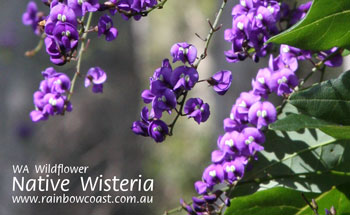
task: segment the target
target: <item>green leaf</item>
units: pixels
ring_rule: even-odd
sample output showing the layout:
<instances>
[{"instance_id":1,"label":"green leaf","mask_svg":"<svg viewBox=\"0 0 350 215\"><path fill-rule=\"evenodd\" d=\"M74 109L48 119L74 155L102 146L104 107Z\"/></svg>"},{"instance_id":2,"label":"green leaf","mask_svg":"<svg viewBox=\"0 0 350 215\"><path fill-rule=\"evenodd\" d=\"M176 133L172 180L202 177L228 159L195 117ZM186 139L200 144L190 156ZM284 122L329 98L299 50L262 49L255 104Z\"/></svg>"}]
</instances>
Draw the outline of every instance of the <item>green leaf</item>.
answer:
<instances>
[{"instance_id":1,"label":"green leaf","mask_svg":"<svg viewBox=\"0 0 350 215\"><path fill-rule=\"evenodd\" d=\"M305 128L317 128L324 132L325 133L337 139L350 139L350 126L335 125L335 124L327 122L323 120L318 119L302 114L296 114L292 113L283 118L278 120L274 123L269 126L270 129L282 131L298 131Z\"/></svg>"},{"instance_id":2,"label":"green leaf","mask_svg":"<svg viewBox=\"0 0 350 215\"><path fill-rule=\"evenodd\" d=\"M339 78L323 82L321 84L317 84L305 90L300 91L292 94L289 99L289 103L297 107L299 111L313 117L330 122L340 125L350 125L350 71L346 71L348 72L343 73Z\"/></svg>"},{"instance_id":3,"label":"green leaf","mask_svg":"<svg viewBox=\"0 0 350 215\"><path fill-rule=\"evenodd\" d=\"M342 54L343 57L350 55L350 50L346 49L345 49Z\"/></svg>"},{"instance_id":4,"label":"green leaf","mask_svg":"<svg viewBox=\"0 0 350 215\"><path fill-rule=\"evenodd\" d=\"M333 47L349 47L350 43L350 21L350 0L314 0L309 12L303 20L289 29L271 38L268 42L272 42L280 44L286 44L307 50L312 50L316 51L329 49Z\"/></svg>"},{"instance_id":5,"label":"green leaf","mask_svg":"<svg viewBox=\"0 0 350 215\"><path fill-rule=\"evenodd\" d=\"M240 215L244 214L265 215L309 215L314 213L301 196L302 192L280 187L276 187L271 189L270 189L254 193L254 194L242 197L234 198L231 202L231 206L225 210L225 215ZM329 209L333 206L337 209L337 214L348 215L350 214L350 184L345 184L337 187L334 187L330 190L320 195L313 193L304 193L306 198L310 201L314 197L318 206L320 214L324 214L322 212L325 208Z\"/></svg>"},{"instance_id":6,"label":"green leaf","mask_svg":"<svg viewBox=\"0 0 350 215\"><path fill-rule=\"evenodd\" d=\"M318 206L319 210L320 211L325 209L325 208L329 209L333 206L334 206L337 212L337 214L344 215L350 215L350 184L348 183L338 186L339 187L334 187L329 191L325 193L324 193L317 198L315 200ZM300 212L295 215L307 215L314 214L309 206L305 206Z\"/></svg>"},{"instance_id":7,"label":"green leaf","mask_svg":"<svg viewBox=\"0 0 350 215\"><path fill-rule=\"evenodd\" d=\"M254 193L254 194L242 197L234 198L231 202L231 206L225 211L225 215L241 215L245 214L264 215L293 215L299 212L303 208L305 207L306 203L301 196L301 192L285 188L279 187L274 188L270 189ZM306 193L307 199L315 198L318 194L310 193Z\"/></svg>"},{"instance_id":8,"label":"green leaf","mask_svg":"<svg viewBox=\"0 0 350 215\"><path fill-rule=\"evenodd\" d=\"M251 161L251 170L247 171L242 181L237 184L236 188L229 193L230 197L250 194L262 189L266 189L278 186L286 187L305 192L324 192L330 189L332 186L341 184L350 181L350 141L344 140L337 140L317 129L304 129L298 132L294 131L289 132L268 130L266 133L266 143L264 144L265 150L257 154L258 159ZM297 113L297 109L288 103L283 110L279 117L281 119L292 113Z\"/></svg>"}]
</instances>

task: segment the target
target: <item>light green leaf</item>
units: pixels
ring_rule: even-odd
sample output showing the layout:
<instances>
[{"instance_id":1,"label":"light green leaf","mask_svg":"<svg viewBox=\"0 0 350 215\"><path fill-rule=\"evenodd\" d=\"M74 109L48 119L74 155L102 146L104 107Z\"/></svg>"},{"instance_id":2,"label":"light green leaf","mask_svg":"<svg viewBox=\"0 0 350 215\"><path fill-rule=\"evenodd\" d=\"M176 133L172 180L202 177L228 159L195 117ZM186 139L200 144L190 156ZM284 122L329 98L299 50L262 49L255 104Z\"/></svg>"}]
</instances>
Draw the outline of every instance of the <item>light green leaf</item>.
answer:
<instances>
[{"instance_id":1,"label":"light green leaf","mask_svg":"<svg viewBox=\"0 0 350 215\"><path fill-rule=\"evenodd\" d=\"M280 44L286 44L307 50L314 50L316 51L329 49L333 47L349 47L350 43L350 1L348 0L314 0L309 12L303 20L289 29L271 38L268 42L272 42Z\"/></svg>"},{"instance_id":2,"label":"light green leaf","mask_svg":"<svg viewBox=\"0 0 350 215\"><path fill-rule=\"evenodd\" d=\"M314 213L301 196L302 192L280 187L276 187L270 189L254 193L254 194L242 197L234 198L231 202L231 206L225 210L225 215L240 215L244 214L265 215L309 215ZM334 187L330 190L320 195L313 193L304 193L309 202L314 197L318 206L320 214L323 214L325 208L329 209L333 206L337 209L337 214L346 215L350 215L350 184L344 184L337 187Z\"/></svg>"},{"instance_id":3,"label":"light green leaf","mask_svg":"<svg viewBox=\"0 0 350 215\"><path fill-rule=\"evenodd\" d=\"M335 124L327 122L323 120L318 119L302 114L296 114L292 113L283 118L278 120L274 123L269 126L270 129L282 131L297 131L301 130L305 128L317 128L324 132L325 133L337 139L350 139L350 126L335 125Z\"/></svg>"},{"instance_id":4,"label":"light green leaf","mask_svg":"<svg viewBox=\"0 0 350 215\"><path fill-rule=\"evenodd\" d=\"M231 201L231 206L225 210L225 215L241 215L245 214L264 215L293 215L297 213L306 206L306 202L301 198L301 192L285 188L280 187L276 187L270 189L258 192L247 196L235 198ZM318 194L310 193L305 193L308 199L315 198Z\"/></svg>"},{"instance_id":5,"label":"light green leaf","mask_svg":"<svg viewBox=\"0 0 350 215\"><path fill-rule=\"evenodd\" d=\"M346 49L345 49L342 54L343 57L350 55L350 50Z\"/></svg>"},{"instance_id":6,"label":"light green leaf","mask_svg":"<svg viewBox=\"0 0 350 215\"><path fill-rule=\"evenodd\" d=\"M300 91L292 94L289 99L289 103L295 106L301 112L310 116L340 125L350 125L350 71L346 71L348 72L343 73L339 78L323 82L321 84L317 84L305 90Z\"/></svg>"}]
</instances>

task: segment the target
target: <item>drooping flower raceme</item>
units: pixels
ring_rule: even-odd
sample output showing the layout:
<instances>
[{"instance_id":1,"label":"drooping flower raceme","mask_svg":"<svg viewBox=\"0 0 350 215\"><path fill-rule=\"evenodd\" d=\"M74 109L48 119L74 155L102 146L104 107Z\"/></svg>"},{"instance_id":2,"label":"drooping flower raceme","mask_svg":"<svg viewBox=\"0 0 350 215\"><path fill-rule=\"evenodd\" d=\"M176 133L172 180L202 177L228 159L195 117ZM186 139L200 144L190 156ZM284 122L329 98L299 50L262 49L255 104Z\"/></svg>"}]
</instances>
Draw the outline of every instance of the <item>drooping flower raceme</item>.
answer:
<instances>
[{"instance_id":1,"label":"drooping flower raceme","mask_svg":"<svg viewBox=\"0 0 350 215\"><path fill-rule=\"evenodd\" d=\"M271 36L277 34L279 31L277 24L282 17L288 16L288 5L275 0L263 0L259 1L247 0L240 0L240 3L233 7L232 12L233 21L232 22L232 28L225 30L225 40L231 43L232 45L231 49L225 52L227 61L233 63L243 60L250 56L256 63L260 57L266 56L267 50L270 46L265 43Z\"/></svg>"},{"instance_id":2,"label":"drooping flower raceme","mask_svg":"<svg viewBox=\"0 0 350 215\"><path fill-rule=\"evenodd\" d=\"M133 122L132 131L136 134L144 136L149 136L157 142L161 142L165 140L166 135L171 135L171 132L176 120L165 129L166 124L162 119L164 111L171 115L174 111L178 115L175 119L180 116L187 116L188 118L192 118L199 124L206 121L209 117L210 113L210 109L209 105L199 98L191 98L186 100L187 93L198 83L199 77L198 72L194 66L188 66L188 64L193 64L197 55L197 51L195 47L186 43L177 43L172 47L171 52L173 58L173 62L180 61L184 64L173 69L168 59L164 59L161 67L155 70L153 75L150 79L150 87L141 93L141 96L145 104L152 104L148 113L148 107L144 107L141 113L141 120ZM221 92L226 91L231 83L231 78L227 71L225 71L224 78L218 78L218 81L221 88ZM151 126L155 127L156 124L156 129L151 127ZM147 118L145 115L147 111Z\"/></svg>"}]
</instances>

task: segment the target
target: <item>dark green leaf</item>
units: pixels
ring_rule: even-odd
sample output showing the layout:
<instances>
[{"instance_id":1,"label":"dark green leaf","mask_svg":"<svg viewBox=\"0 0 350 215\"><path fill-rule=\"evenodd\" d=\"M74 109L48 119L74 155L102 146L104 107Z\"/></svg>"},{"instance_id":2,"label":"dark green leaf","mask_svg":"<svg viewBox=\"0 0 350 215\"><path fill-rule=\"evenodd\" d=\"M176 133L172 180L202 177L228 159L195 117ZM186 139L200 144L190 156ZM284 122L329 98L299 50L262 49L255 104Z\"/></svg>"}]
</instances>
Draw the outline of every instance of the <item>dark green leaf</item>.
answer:
<instances>
[{"instance_id":1,"label":"dark green leaf","mask_svg":"<svg viewBox=\"0 0 350 215\"><path fill-rule=\"evenodd\" d=\"M334 125L336 124L331 123L321 120L302 114L296 114L292 113L283 118L278 120L274 123L269 126L270 129L284 131L298 131L305 128L317 128L324 132L325 133L337 139L350 139L350 126Z\"/></svg>"},{"instance_id":2,"label":"dark green leaf","mask_svg":"<svg viewBox=\"0 0 350 215\"><path fill-rule=\"evenodd\" d=\"M289 102L293 105L298 108L299 111L313 117L340 125L350 125L350 71L346 71L348 72L343 73L340 77L336 79L323 82L320 84L315 85L305 90L297 92L291 95Z\"/></svg>"},{"instance_id":3,"label":"dark green leaf","mask_svg":"<svg viewBox=\"0 0 350 215\"><path fill-rule=\"evenodd\" d=\"M286 44L307 50L326 50L335 47L349 47L350 43L350 21L350 0L314 0L312 5L306 17L300 22L291 28L272 38L267 42L272 42L280 44Z\"/></svg>"}]
</instances>

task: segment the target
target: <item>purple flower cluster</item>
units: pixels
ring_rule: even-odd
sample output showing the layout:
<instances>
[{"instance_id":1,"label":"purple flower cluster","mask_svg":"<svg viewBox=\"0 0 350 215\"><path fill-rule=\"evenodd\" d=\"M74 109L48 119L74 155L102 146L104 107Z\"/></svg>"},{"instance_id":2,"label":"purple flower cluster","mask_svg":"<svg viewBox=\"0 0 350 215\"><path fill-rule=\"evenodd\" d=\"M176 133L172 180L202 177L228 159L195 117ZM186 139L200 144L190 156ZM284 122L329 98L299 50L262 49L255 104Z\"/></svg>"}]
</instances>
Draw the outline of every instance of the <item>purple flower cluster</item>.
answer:
<instances>
[{"instance_id":1,"label":"purple flower cluster","mask_svg":"<svg viewBox=\"0 0 350 215\"><path fill-rule=\"evenodd\" d=\"M311 59L311 53L292 47L283 44L280 49L280 54L277 58L270 57L269 67L265 68L259 70L256 77L252 82L253 89L248 92L242 92L232 107L230 116L223 121L224 129L226 133L218 137L217 144L218 148L212 152L211 157L212 163L204 170L201 181L195 182L195 188L198 194L206 196L210 195L214 189L215 185L224 183L231 184L240 179L244 176L245 168L250 158L256 157L256 153L264 149L262 145L265 141L265 137L262 129L272 123L277 119L277 113L273 104L266 100L271 92L280 96L284 96L291 93L296 86L298 85L299 81L295 73L298 67L298 60ZM209 210L215 210L215 206L209 208L206 202L206 207L203 207L194 201L191 208L188 204L185 208L190 214L200 214Z\"/></svg>"},{"instance_id":2,"label":"purple flower cluster","mask_svg":"<svg viewBox=\"0 0 350 215\"><path fill-rule=\"evenodd\" d=\"M215 185L224 183L231 184L242 178L249 158L256 157L256 152L260 151L265 148L261 145L266 141L262 129L275 121L277 117L275 106L266 100L271 93L286 97L298 86L299 80L295 73L298 68L298 61L307 60L312 62L312 57L313 53L286 45L280 45L280 54L276 57L270 56L269 66L259 70L256 77L252 82L252 90L248 92L242 92L231 109L230 117L225 119L223 123L224 129L226 133L218 138L217 143L218 149L214 150L211 155L211 159L212 163L204 170L201 181L197 181L194 185L198 194L203 195L203 199L193 198L193 202L192 207L182 201L181 204L186 211L190 214L203 214L210 213L216 210L215 202L222 193L219 189L213 192ZM330 50L316 53L316 59L323 61L325 66L334 67L342 65L342 58L336 47ZM311 2L298 7L291 13L300 18L304 17L311 4ZM241 5L234 9L234 13L244 7L251 8L251 4L247 1L241 0ZM246 26L247 19L243 19L237 18L236 25L241 26L238 22L242 21L242 26ZM213 202L208 202L207 198L213 195ZM228 206L227 198L224 202ZM235 34L234 38L238 38ZM332 55L330 59L327 58ZM256 47L252 47L256 50Z\"/></svg>"},{"instance_id":3,"label":"purple flower cluster","mask_svg":"<svg viewBox=\"0 0 350 215\"><path fill-rule=\"evenodd\" d=\"M114 14L118 12L118 11L122 11L121 14L124 19L127 20L130 18L130 15L133 15L134 19L137 20L141 19L143 11L144 11L157 5L157 0L111 0L106 4L109 5L113 5L113 8L110 10L112 15L113 14Z\"/></svg>"},{"instance_id":4,"label":"purple flower cluster","mask_svg":"<svg viewBox=\"0 0 350 215\"><path fill-rule=\"evenodd\" d=\"M199 124L206 121L209 117L210 113L210 109L209 105L199 98L190 98L185 103L185 98L187 94L195 85L199 80L199 75L194 64L197 58L197 49L192 45L184 42L173 45L170 52L174 62L180 61L184 64L173 69L168 59L164 59L161 67L155 70L153 75L150 79L150 89L144 90L141 95L144 103L153 105L150 110L146 107L143 108L141 114L141 120L133 122L132 131L136 134L144 136L149 136L157 142L162 142L169 133L169 127L174 125L167 125L165 122L161 120L164 112L168 112L170 114L175 110L180 115L188 116L188 118L192 118ZM232 76L230 71L220 71L207 80L216 92L222 95L228 90L231 84ZM180 105L180 111L183 107L183 114L176 108Z\"/></svg>"},{"instance_id":5,"label":"purple flower cluster","mask_svg":"<svg viewBox=\"0 0 350 215\"><path fill-rule=\"evenodd\" d=\"M157 4L157 0L116 0L106 1L101 5L98 0L65 0L61 1L57 0L50 0L52 1L43 0L43 2L50 7L49 15L45 17L43 12L38 12L37 6L34 1L30 1L25 12L22 17L23 23L31 26L37 35L45 32L45 40L46 52L49 54L51 62L57 65L62 65L69 61L74 57L79 42L82 38L82 35L88 31L97 31L99 36L105 35L105 40L110 41L114 40L118 35L118 30L114 27L112 18L106 14L102 15L99 19L98 24L95 28L89 29L85 29L81 24L83 19L79 19L84 16L89 12L95 12L109 10L113 15L118 12L126 19L133 17L138 21L142 16L143 12ZM40 26L45 24L44 29ZM43 22L39 25L42 20Z\"/></svg>"},{"instance_id":6,"label":"purple flower cluster","mask_svg":"<svg viewBox=\"0 0 350 215\"><path fill-rule=\"evenodd\" d=\"M232 48L225 52L227 61L233 63L244 60L248 57L252 57L256 61L258 61L260 57L266 56L269 45L264 43L273 35L277 34L279 31L276 24L280 21L281 17L285 17L288 13L289 9L287 5L276 0L240 0L240 4L235 5L232 10L233 21L232 22L232 28L225 30L225 40L232 43Z\"/></svg>"},{"instance_id":7,"label":"purple flower cluster","mask_svg":"<svg viewBox=\"0 0 350 215\"><path fill-rule=\"evenodd\" d=\"M71 103L67 99L66 93L67 94L71 86L71 82L68 76L62 73L57 73L54 68L51 67L46 69L46 70L42 72L44 79L40 84L39 90L34 93L33 97L35 108L30 114L30 116L33 122L39 122L37 121L47 120L49 116L58 115L62 114L66 111L71 111L72 107Z\"/></svg>"}]
</instances>

